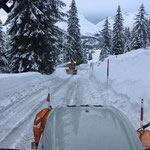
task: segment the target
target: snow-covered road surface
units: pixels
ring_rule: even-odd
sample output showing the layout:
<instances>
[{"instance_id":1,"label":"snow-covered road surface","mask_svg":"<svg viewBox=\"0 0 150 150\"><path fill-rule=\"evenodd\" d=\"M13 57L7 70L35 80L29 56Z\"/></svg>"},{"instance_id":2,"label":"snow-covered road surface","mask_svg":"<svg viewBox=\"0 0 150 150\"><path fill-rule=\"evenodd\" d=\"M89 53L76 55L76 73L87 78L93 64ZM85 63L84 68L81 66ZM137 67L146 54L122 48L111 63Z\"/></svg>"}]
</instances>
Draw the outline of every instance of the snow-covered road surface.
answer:
<instances>
[{"instance_id":1,"label":"snow-covered road surface","mask_svg":"<svg viewBox=\"0 0 150 150\"><path fill-rule=\"evenodd\" d=\"M98 81L93 73L89 69L89 65L82 65L78 71L78 75L70 76L64 79L58 79L58 77L49 78L43 82L44 86L36 91L33 92L16 102L11 105L6 109L2 109L0 115L0 145L1 148L17 148L30 150L30 143L33 139L32 129L33 125L33 121L36 113L46 106L46 102L45 100L47 95L48 87L50 87L51 91L51 104L54 108L58 105L77 104L75 105L85 104L89 104L93 105L96 104L107 105L111 105L115 106L119 108L126 113L127 106L130 109L130 103L128 103L128 97L124 95L120 95L114 92L108 84L102 84ZM132 109L129 114L132 114Z\"/></svg>"},{"instance_id":2,"label":"snow-covered road surface","mask_svg":"<svg viewBox=\"0 0 150 150\"><path fill-rule=\"evenodd\" d=\"M93 104L106 105L110 105L116 107L126 115L135 127L135 131L139 127L140 109L140 99L144 97L145 102L144 113L144 124L146 124L149 120L150 113L149 109L150 105L149 96L150 87L148 83L150 71L148 63L149 61L150 52L148 51L138 50L140 51L132 52L116 57L110 57L110 64L111 68L109 81L107 83L106 76L106 60L98 66L97 62L99 51L95 57L95 62L94 71L92 72L88 64L79 66L77 75L67 75L64 68L57 68L56 72L49 76L47 76L36 73L10 74L1 74L0 77L0 142L0 148L17 148L21 149L30 150L30 144L33 139L33 135L32 131L34 118L37 112L39 112L42 108L46 107L46 98L48 93L48 89L50 86L51 100L51 104L53 108L59 105L63 105L74 104L79 105L84 104L95 105ZM132 67L138 62L138 68ZM144 61L137 61L141 59L141 54Z\"/></svg>"}]
</instances>

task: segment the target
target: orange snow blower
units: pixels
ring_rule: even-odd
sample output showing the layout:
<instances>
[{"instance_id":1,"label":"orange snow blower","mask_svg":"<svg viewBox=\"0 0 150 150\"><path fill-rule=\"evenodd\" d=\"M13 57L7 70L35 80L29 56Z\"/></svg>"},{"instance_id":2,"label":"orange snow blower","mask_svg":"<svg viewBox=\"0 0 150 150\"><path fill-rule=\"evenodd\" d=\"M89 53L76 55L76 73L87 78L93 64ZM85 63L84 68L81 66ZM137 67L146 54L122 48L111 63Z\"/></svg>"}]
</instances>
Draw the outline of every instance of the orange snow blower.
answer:
<instances>
[{"instance_id":1,"label":"orange snow blower","mask_svg":"<svg viewBox=\"0 0 150 150\"><path fill-rule=\"evenodd\" d=\"M71 61L70 63L69 61L66 69L67 74L69 74L76 75L77 73L77 69L76 62L75 61Z\"/></svg>"},{"instance_id":2,"label":"orange snow blower","mask_svg":"<svg viewBox=\"0 0 150 150\"><path fill-rule=\"evenodd\" d=\"M142 142L143 147L147 149L150 149L150 131L149 130L145 130L149 125L150 127L150 123L147 124L143 126L143 129L141 129L141 128L136 131L139 137L141 142Z\"/></svg>"},{"instance_id":3,"label":"orange snow blower","mask_svg":"<svg viewBox=\"0 0 150 150\"><path fill-rule=\"evenodd\" d=\"M136 131L137 135L138 135L143 147L147 150L149 150L150 148L150 131L149 130L145 130L146 128L150 126L150 121L148 124L144 125L143 124L143 101L144 101L142 98L141 103L141 127Z\"/></svg>"}]
</instances>

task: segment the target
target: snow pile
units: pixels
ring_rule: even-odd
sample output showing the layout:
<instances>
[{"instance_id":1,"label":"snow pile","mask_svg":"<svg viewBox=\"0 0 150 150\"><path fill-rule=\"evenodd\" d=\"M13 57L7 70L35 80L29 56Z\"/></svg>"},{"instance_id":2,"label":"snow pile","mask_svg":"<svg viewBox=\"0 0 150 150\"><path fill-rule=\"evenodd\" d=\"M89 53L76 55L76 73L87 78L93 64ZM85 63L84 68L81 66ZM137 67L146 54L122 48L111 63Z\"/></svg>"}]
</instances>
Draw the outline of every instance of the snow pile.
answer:
<instances>
[{"instance_id":1,"label":"snow pile","mask_svg":"<svg viewBox=\"0 0 150 150\"><path fill-rule=\"evenodd\" d=\"M32 72L25 73L7 74L0 74L0 111L19 101L28 96L30 97L32 95L37 92L41 90L48 89L52 83L57 81L59 82L62 78L65 79L66 79L70 76L68 76L63 68L60 68L56 70L53 75L50 76L46 75L41 75L40 73Z\"/></svg>"},{"instance_id":2,"label":"snow pile","mask_svg":"<svg viewBox=\"0 0 150 150\"><path fill-rule=\"evenodd\" d=\"M52 76L57 78L65 80L66 79L67 79L70 75L67 74L64 66L63 67L58 69L54 72Z\"/></svg>"},{"instance_id":3,"label":"snow pile","mask_svg":"<svg viewBox=\"0 0 150 150\"><path fill-rule=\"evenodd\" d=\"M28 95L28 96L38 90L42 87L43 87L42 82L47 78L38 73L34 73L29 72L31 73L27 73L11 74L0 74L0 84L1 82L0 89L0 100L1 98L0 106L0 110L6 107L7 106L11 105L16 102L21 100L23 98Z\"/></svg>"},{"instance_id":4,"label":"snow pile","mask_svg":"<svg viewBox=\"0 0 150 150\"><path fill-rule=\"evenodd\" d=\"M131 121L136 120L136 124L139 118L140 112L140 105L141 99L144 99L145 112L144 110L145 115L144 118L146 124L150 119L150 110L149 112L150 104L150 65L149 67L150 61L150 48L147 49L141 49L129 52L123 55L115 56L111 56L109 57L110 63L110 75L108 83L107 82L107 76L106 78L107 71L106 67L107 65L107 61L106 59L103 63L102 61L97 67L95 64L94 75L97 78L101 84L107 84L110 89L118 95L122 96L122 102L117 102L116 107L119 103L127 109L123 108L121 109L125 109L124 112L130 119ZM99 55L98 51L93 55L94 61L98 61L97 59ZM133 117L129 116L132 111L133 111ZM123 101L123 99L125 99L128 101Z\"/></svg>"}]
</instances>

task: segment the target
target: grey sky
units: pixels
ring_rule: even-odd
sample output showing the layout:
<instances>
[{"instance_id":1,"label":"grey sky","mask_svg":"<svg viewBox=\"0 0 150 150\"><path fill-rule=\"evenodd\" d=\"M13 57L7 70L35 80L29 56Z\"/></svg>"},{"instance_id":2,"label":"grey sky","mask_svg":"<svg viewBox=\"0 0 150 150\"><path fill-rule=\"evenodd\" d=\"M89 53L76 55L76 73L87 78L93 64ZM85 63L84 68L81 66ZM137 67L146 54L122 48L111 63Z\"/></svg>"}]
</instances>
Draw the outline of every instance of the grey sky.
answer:
<instances>
[{"instance_id":1,"label":"grey sky","mask_svg":"<svg viewBox=\"0 0 150 150\"><path fill-rule=\"evenodd\" d=\"M94 23L96 23L105 18L108 16L113 16L117 13L116 12L118 5L120 5L123 13L128 12L137 12L137 11L143 2L147 12L150 13L150 0L76 0L76 2L78 9L78 13L82 14L89 20ZM67 5L67 11L70 5L72 0L63 0Z\"/></svg>"}]
</instances>

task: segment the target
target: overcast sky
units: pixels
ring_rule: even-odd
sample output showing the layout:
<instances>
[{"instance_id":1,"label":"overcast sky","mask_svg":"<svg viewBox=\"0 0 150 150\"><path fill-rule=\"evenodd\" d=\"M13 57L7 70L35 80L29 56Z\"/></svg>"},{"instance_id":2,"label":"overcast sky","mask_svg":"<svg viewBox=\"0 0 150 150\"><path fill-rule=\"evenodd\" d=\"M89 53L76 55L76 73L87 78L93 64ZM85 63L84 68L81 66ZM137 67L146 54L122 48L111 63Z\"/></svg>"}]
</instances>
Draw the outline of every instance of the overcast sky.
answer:
<instances>
[{"instance_id":1,"label":"overcast sky","mask_svg":"<svg viewBox=\"0 0 150 150\"><path fill-rule=\"evenodd\" d=\"M94 23L96 23L105 18L108 16L113 16L117 13L116 12L118 5L120 5L123 13L128 12L137 12L137 11L142 3L143 3L145 7L147 12L150 13L150 0L76 0L76 4L78 9L78 13L82 14L89 20ZM66 4L68 9L70 5L72 0L63 0Z\"/></svg>"}]
</instances>

